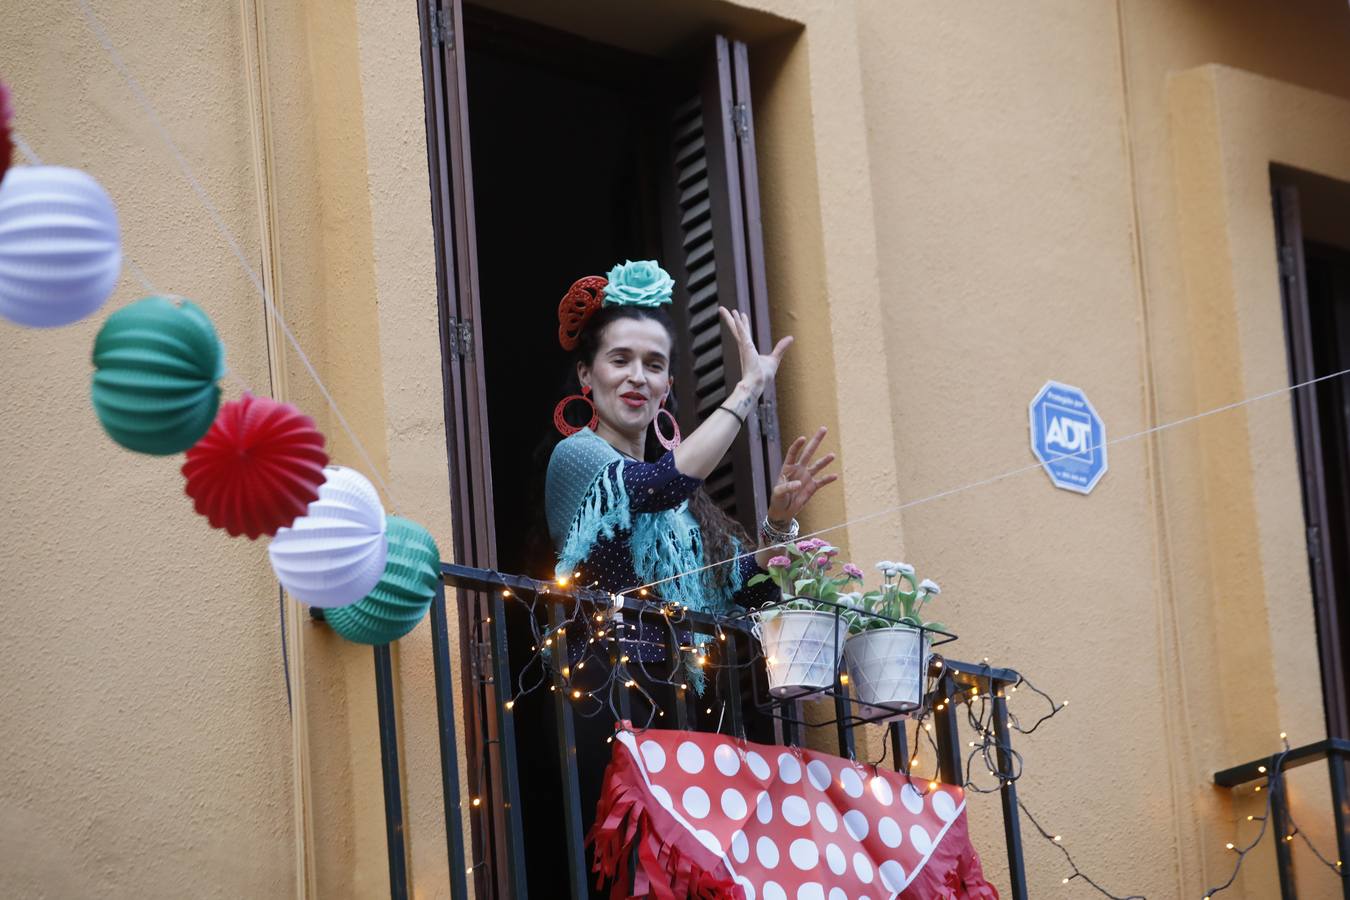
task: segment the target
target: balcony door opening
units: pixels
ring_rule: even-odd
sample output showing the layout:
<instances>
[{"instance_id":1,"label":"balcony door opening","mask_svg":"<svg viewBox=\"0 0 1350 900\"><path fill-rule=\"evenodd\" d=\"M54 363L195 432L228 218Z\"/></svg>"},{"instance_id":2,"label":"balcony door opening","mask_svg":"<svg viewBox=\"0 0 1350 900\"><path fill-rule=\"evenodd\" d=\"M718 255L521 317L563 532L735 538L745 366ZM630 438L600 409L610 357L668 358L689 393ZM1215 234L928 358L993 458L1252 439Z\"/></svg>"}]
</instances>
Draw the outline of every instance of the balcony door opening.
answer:
<instances>
[{"instance_id":1,"label":"balcony door opening","mask_svg":"<svg viewBox=\"0 0 1350 900\"><path fill-rule=\"evenodd\" d=\"M1344 375L1292 392L1302 482L1307 539L1328 737L1350 738L1347 704L1346 662L1350 657L1350 375ZM1301 383L1350 369L1350 224L1343 212L1350 207L1350 184L1282 167L1272 167L1272 184L1281 280L1292 383Z\"/></svg>"}]
</instances>

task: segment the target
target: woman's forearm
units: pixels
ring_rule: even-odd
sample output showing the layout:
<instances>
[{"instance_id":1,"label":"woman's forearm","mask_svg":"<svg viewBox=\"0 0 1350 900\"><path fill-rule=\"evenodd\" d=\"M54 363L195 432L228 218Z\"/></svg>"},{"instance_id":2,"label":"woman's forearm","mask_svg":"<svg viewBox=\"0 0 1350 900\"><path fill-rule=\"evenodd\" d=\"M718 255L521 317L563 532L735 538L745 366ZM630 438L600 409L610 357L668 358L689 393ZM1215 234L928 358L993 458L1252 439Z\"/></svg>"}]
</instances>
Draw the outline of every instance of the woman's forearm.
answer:
<instances>
[{"instance_id":1,"label":"woman's forearm","mask_svg":"<svg viewBox=\"0 0 1350 900\"><path fill-rule=\"evenodd\" d=\"M689 435L684 437L680 444L673 452L676 468L684 475L702 480L707 478L722 459L741 430L742 423L754 410L760 391L741 381L721 405L734 412L715 411Z\"/></svg>"}]
</instances>

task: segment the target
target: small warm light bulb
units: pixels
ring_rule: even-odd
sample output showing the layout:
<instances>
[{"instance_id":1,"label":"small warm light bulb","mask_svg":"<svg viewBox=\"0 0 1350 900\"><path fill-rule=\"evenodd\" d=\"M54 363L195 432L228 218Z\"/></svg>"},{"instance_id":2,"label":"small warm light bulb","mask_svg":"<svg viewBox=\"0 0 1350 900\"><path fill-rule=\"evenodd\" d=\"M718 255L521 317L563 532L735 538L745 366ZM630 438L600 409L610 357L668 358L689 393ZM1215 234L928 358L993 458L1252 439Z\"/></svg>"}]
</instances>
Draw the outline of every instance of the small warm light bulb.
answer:
<instances>
[{"instance_id":1,"label":"small warm light bulb","mask_svg":"<svg viewBox=\"0 0 1350 900\"><path fill-rule=\"evenodd\" d=\"M1053 839L1054 842L1058 843L1062 841L1062 836L1060 835L1054 835L1052 839Z\"/></svg>"},{"instance_id":2,"label":"small warm light bulb","mask_svg":"<svg viewBox=\"0 0 1350 900\"><path fill-rule=\"evenodd\" d=\"M770 666L775 666L777 663L776 657L771 656L766 659L766 664Z\"/></svg>"},{"instance_id":3,"label":"small warm light bulb","mask_svg":"<svg viewBox=\"0 0 1350 900\"><path fill-rule=\"evenodd\" d=\"M1263 765L1259 765L1257 771L1260 773L1264 774L1267 770L1266 766Z\"/></svg>"},{"instance_id":4,"label":"small warm light bulb","mask_svg":"<svg viewBox=\"0 0 1350 900\"><path fill-rule=\"evenodd\" d=\"M925 723L925 730L930 731L930 733L933 729L932 723Z\"/></svg>"},{"instance_id":5,"label":"small warm light bulb","mask_svg":"<svg viewBox=\"0 0 1350 900\"><path fill-rule=\"evenodd\" d=\"M935 660L934 663L934 667L937 668L941 668L943 664L941 660Z\"/></svg>"},{"instance_id":6,"label":"small warm light bulb","mask_svg":"<svg viewBox=\"0 0 1350 900\"><path fill-rule=\"evenodd\" d=\"M1260 792L1262 788L1262 786L1260 785L1256 785L1254 789L1255 792Z\"/></svg>"},{"instance_id":7,"label":"small warm light bulb","mask_svg":"<svg viewBox=\"0 0 1350 900\"><path fill-rule=\"evenodd\" d=\"M613 738L612 739L612 736L606 738L606 743L612 743Z\"/></svg>"},{"instance_id":8,"label":"small warm light bulb","mask_svg":"<svg viewBox=\"0 0 1350 900\"><path fill-rule=\"evenodd\" d=\"M1235 850L1235 845L1231 842L1229 842L1225 845L1227 850Z\"/></svg>"},{"instance_id":9,"label":"small warm light bulb","mask_svg":"<svg viewBox=\"0 0 1350 900\"><path fill-rule=\"evenodd\" d=\"M841 673L840 678L840 683L845 685L849 683L849 677L847 673Z\"/></svg>"},{"instance_id":10,"label":"small warm light bulb","mask_svg":"<svg viewBox=\"0 0 1350 900\"><path fill-rule=\"evenodd\" d=\"M552 646L553 641L552 638L548 638L545 642L545 646Z\"/></svg>"},{"instance_id":11,"label":"small warm light bulb","mask_svg":"<svg viewBox=\"0 0 1350 900\"><path fill-rule=\"evenodd\" d=\"M1066 884L1071 880L1067 877L1066 877L1062 879L1062 884Z\"/></svg>"},{"instance_id":12,"label":"small warm light bulb","mask_svg":"<svg viewBox=\"0 0 1350 900\"><path fill-rule=\"evenodd\" d=\"M1279 736L1280 739L1283 740L1287 738L1287 733L1285 732L1281 732Z\"/></svg>"},{"instance_id":13,"label":"small warm light bulb","mask_svg":"<svg viewBox=\"0 0 1350 900\"><path fill-rule=\"evenodd\" d=\"M711 714L712 710L711 707L709 707L705 709L705 714Z\"/></svg>"},{"instance_id":14,"label":"small warm light bulb","mask_svg":"<svg viewBox=\"0 0 1350 900\"><path fill-rule=\"evenodd\" d=\"M936 790L938 787L938 783L935 781L930 781L929 786L930 790Z\"/></svg>"},{"instance_id":15,"label":"small warm light bulb","mask_svg":"<svg viewBox=\"0 0 1350 900\"><path fill-rule=\"evenodd\" d=\"M1249 815L1246 817L1247 821L1254 821L1254 817L1253 815Z\"/></svg>"},{"instance_id":16,"label":"small warm light bulb","mask_svg":"<svg viewBox=\"0 0 1350 900\"><path fill-rule=\"evenodd\" d=\"M504 705L506 710L511 710L514 706L514 700L508 700Z\"/></svg>"},{"instance_id":17,"label":"small warm light bulb","mask_svg":"<svg viewBox=\"0 0 1350 900\"><path fill-rule=\"evenodd\" d=\"M577 669L578 671L584 668L585 664L585 660L578 662Z\"/></svg>"},{"instance_id":18,"label":"small warm light bulb","mask_svg":"<svg viewBox=\"0 0 1350 900\"><path fill-rule=\"evenodd\" d=\"M621 656L620 662L627 663L630 659L629 655L626 654Z\"/></svg>"},{"instance_id":19,"label":"small warm light bulb","mask_svg":"<svg viewBox=\"0 0 1350 900\"><path fill-rule=\"evenodd\" d=\"M637 685L635 680L628 680L625 686L631 688Z\"/></svg>"},{"instance_id":20,"label":"small warm light bulb","mask_svg":"<svg viewBox=\"0 0 1350 900\"><path fill-rule=\"evenodd\" d=\"M581 695L581 690L573 690L573 699L580 699Z\"/></svg>"},{"instance_id":21,"label":"small warm light bulb","mask_svg":"<svg viewBox=\"0 0 1350 900\"><path fill-rule=\"evenodd\" d=\"M574 578L579 579L581 578L581 573L577 572L574 572L573 575Z\"/></svg>"},{"instance_id":22,"label":"small warm light bulb","mask_svg":"<svg viewBox=\"0 0 1350 900\"><path fill-rule=\"evenodd\" d=\"M481 805L481 798L477 797L472 798L472 806L477 807Z\"/></svg>"},{"instance_id":23,"label":"small warm light bulb","mask_svg":"<svg viewBox=\"0 0 1350 900\"><path fill-rule=\"evenodd\" d=\"M718 636L720 641L725 641L726 637L725 633L721 633L719 632Z\"/></svg>"},{"instance_id":24,"label":"small warm light bulb","mask_svg":"<svg viewBox=\"0 0 1350 900\"><path fill-rule=\"evenodd\" d=\"M648 593L646 589L644 588L639 591L639 595L645 597Z\"/></svg>"},{"instance_id":25,"label":"small warm light bulb","mask_svg":"<svg viewBox=\"0 0 1350 900\"><path fill-rule=\"evenodd\" d=\"M1291 834L1285 836L1285 840L1288 841L1292 841L1293 839L1293 835Z\"/></svg>"},{"instance_id":26,"label":"small warm light bulb","mask_svg":"<svg viewBox=\"0 0 1350 900\"><path fill-rule=\"evenodd\" d=\"M554 685L550 684L550 691L556 691L556 685Z\"/></svg>"},{"instance_id":27,"label":"small warm light bulb","mask_svg":"<svg viewBox=\"0 0 1350 900\"><path fill-rule=\"evenodd\" d=\"M563 666L562 673L564 677L570 677L570 668L567 666Z\"/></svg>"},{"instance_id":28,"label":"small warm light bulb","mask_svg":"<svg viewBox=\"0 0 1350 900\"><path fill-rule=\"evenodd\" d=\"M680 689L683 690L687 689L687 685L686 683L682 683L681 685L680 683Z\"/></svg>"},{"instance_id":29,"label":"small warm light bulb","mask_svg":"<svg viewBox=\"0 0 1350 900\"><path fill-rule=\"evenodd\" d=\"M505 598L508 598L512 596L510 589L504 589L501 595Z\"/></svg>"},{"instance_id":30,"label":"small warm light bulb","mask_svg":"<svg viewBox=\"0 0 1350 900\"><path fill-rule=\"evenodd\" d=\"M565 576L560 576L556 579L556 583L561 587L566 587L569 579Z\"/></svg>"},{"instance_id":31,"label":"small warm light bulb","mask_svg":"<svg viewBox=\"0 0 1350 900\"><path fill-rule=\"evenodd\" d=\"M603 616L600 614L596 614L595 617L595 621L598 622L603 622Z\"/></svg>"}]
</instances>

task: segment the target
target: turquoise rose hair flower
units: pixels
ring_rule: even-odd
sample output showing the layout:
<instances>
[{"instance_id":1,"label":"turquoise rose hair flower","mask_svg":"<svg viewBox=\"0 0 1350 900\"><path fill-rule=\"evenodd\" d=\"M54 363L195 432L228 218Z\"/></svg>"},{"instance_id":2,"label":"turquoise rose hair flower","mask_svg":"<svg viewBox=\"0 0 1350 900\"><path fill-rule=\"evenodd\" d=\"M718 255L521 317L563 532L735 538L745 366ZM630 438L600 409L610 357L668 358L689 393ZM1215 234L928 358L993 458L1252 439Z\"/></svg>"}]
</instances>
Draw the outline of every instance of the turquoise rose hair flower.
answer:
<instances>
[{"instance_id":1,"label":"turquoise rose hair flower","mask_svg":"<svg viewBox=\"0 0 1350 900\"><path fill-rule=\"evenodd\" d=\"M628 305L652 308L671 303L674 284L673 278L654 260L641 261L627 261L611 269L607 276L608 283L604 289L604 305Z\"/></svg>"}]
</instances>

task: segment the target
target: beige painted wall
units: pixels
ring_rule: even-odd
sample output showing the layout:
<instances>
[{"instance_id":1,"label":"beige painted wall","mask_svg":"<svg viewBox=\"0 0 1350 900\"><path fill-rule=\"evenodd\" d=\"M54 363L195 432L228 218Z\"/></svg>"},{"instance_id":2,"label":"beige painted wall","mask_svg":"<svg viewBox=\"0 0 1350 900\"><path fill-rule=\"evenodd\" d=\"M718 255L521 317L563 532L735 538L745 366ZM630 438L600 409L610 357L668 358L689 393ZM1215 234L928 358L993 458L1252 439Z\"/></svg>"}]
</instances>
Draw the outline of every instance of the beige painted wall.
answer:
<instances>
[{"instance_id":1,"label":"beige painted wall","mask_svg":"<svg viewBox=\"0 0 1350 900\"><path fill-rule=\"evenodd\" d=\"M1046 826L1064 833L1081 865L1116 890L1189 897L1227 874L1221 846L1246 808L1207 784L1213 770L1270 750L1279 729L1300 743L1321 736L1306 579L1297 538L1299 505L1286 401L1111 448L1111 471L1088 499L1055 490L1035 471L887 514L899 505L1028 464L1025 404L1048 377L1085 387L1117 437L1281 384L1283 356L1261 172L1270 158L1350 179L1345 123L1350 15L1342 3L1040 2L1015 6L764 0L655 3L638 20L620 0L571 4L502 0L496 7L632 48L667 54L712 27L752 42L768 269L778 331L799 336L780 390L787 430L831 424L846 483L811 512L808 529L884 512L836 534L862 561L902 554L945 586L946 619L963 635L958 654L1013 665L1074 706L1019 747L1027 755L1023 797ZM1 645L0 894L65 896L370 896L387 889L370 651L344 644L293 608L288 617L297 719L287 718L274 585L261 546L214 535L190 511L174 461L138 458L105 440L87 404L88 349L100 318L55 333L0 326L9 517L0 533L10 626ZM101 18L331 388L402 513L427 524L450 557L448 492L414 5L259 1L154 9L126 1L99 5ZM120 205L127 250L158 287L199 298L217 321L234 371L261 393L273 388L319 418L338 461L368 469L276 329L72 5L26 5L0 38L21 129L46 161L81 166L100 178ZM447 879L426 626L398 648L412 879L420 896L443 896ZM996 879L1004 872L996 802L972 800L973 832ZM1051 847L1028 841L1033 893L1059 896L1064 869ZM1259 862L1240 884L1253 900L1270 892ZM143 292L127 277L109 310ZM1316 790L1309 784L1301 816L1316 816Z\"/></svg>"}]
</instances>

